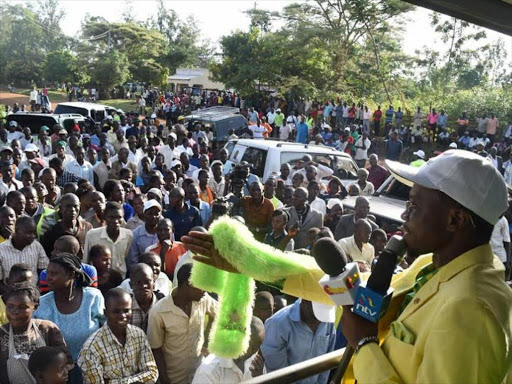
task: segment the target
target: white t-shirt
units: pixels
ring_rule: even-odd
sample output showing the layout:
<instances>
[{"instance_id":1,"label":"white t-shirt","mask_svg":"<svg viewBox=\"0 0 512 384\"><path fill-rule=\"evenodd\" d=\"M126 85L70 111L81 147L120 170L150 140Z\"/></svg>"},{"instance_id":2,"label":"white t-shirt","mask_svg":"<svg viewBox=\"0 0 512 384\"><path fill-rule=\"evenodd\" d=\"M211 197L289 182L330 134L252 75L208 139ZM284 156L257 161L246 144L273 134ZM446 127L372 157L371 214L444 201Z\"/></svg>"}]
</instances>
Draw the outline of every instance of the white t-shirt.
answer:
<instances>
[{"instance_id":1,"label":"white t-shirt","mask_svg":"<svg viewBox=\"0 0 512 384\"><path fill-rule=\"evenodd\" d=\"M289 136L293 129L293 124L287 124L283 126L282 126L279 131L281 141L282 140L286 140L290 137Z\"/></svg>"},{"instance_id":2,"label":"white t-shirt","mask_svg":"<svg viewBox=\"0 0 512 384\"><path fill-rule=\"evenodd\" d=\"M506 218L502 217L495 226L492 234L490 243L494 254L499 257L500 260L505 263L507 260L507 255L503 243L508 241L510 244L510 239L509 224Z\"/></svg>"},{"instance_id":3,"label":"white t-shirt","mask_svg":"<svg viewBox=\"0 0 512 384\"><path fill-rule=\"evenodd\" d=\"M263 126L251 125L249 125L248 127L253 133L253 138L257 139L261 139L264 138L263 133L267 131L266 130Z\"/></svg>"},{"instance_id":4,"label":"white t-shirt","mask_svg":"<svg viewBox=\"0 0 512 384\"><path fill-rule=\"evenodd\" d=\"M23 138L24 136L23 132L15 131L13 132L8 132L8 141L11 142L13 141L11 140L19 140Z\"/></svg>"},{"instance_id":5,"label":"white t-shirt","mask_svg":"<svg viewBox=\"0 0 512 384\"><path fill-rule=\"evenodd\" d=\"M364 142L366 149L358 148L359 147L363 145L363 137L360 137L355 144L356 148L356 151L354 159L357 160L366 160L368 157L367 152L371 145L371 141L367 138Z\"/></svg>"}]
</instances>

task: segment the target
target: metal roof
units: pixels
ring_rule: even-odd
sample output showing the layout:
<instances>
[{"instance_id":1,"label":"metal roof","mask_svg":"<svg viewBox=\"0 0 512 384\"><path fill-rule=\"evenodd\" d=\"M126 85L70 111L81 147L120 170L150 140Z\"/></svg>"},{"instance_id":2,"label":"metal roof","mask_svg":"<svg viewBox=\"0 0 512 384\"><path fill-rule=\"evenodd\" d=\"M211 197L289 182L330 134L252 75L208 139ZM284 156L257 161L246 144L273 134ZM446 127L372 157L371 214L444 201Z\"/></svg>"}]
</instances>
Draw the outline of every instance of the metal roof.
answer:
<instances>
[{"instance_id":1,"label":"metal roof","mask_svg":"<svg viewBox=\"0 0 512 384\"><path fill-rule=\"evenodd\" d=\"M481 26L487 28L512 36L512 0L404 0L404 1L461 19Z\"/></svg>"}]
</instances>

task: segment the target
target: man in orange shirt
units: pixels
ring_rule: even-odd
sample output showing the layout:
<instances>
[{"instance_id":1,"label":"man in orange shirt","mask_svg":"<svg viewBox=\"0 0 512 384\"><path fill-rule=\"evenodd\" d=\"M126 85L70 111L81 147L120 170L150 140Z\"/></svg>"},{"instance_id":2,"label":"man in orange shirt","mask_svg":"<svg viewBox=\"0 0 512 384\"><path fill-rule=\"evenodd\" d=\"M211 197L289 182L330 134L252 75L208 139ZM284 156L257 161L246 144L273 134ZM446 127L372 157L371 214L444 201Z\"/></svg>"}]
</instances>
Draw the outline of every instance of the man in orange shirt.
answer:
<instances>
[{"instance_id":1,"label":"man in orange shirt","mask_svg":"<svg viewBox=\"0 0 512 384\"><path fill-rule=\"evenodd\" d=\"M259 182L253 182L250 186L250 196L245 196L237 203L244 209L244 218L248 227L258 241L263 241L267 232L269 231L272 219L272 215L274 211L274 207L271 201L263 196L262 189Z\"/></svg>"},{"instance_id":2,"label":"man in orange shirt","mask_svg":"<svg viewBox=\"0 0 512 384\"><path fill-rule=\"evenodd\" d=\"M146 252L153 252L160 256L162 263L162 268L167 275L171 278L173 277L175 267L182 255L187 252L182 243L177 241L172 241L173 227L172 220L164 218L160 220L157 226L157 231L158 243L150 246L146 250Z\"/></svg>"}]
</instances>

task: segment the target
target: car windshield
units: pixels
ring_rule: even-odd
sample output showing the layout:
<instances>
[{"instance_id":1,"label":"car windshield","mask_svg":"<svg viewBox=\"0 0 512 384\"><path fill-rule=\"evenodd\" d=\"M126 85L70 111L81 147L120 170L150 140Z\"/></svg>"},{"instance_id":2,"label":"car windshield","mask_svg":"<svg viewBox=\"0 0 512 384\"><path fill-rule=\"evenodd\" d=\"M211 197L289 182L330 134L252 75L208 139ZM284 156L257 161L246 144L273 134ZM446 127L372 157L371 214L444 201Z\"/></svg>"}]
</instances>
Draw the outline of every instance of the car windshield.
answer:
<instances>
[{"instance_id":1,"label":"car windshield","mask_svg":"<svg viewBox=\"0 0 512 384\"><path fill-rule=\"evenodd\" d=\"M346 179L353 180L357 179L357 170L351 158L326 154L322 154L308 153L312 158L315 163L320 164L335 170L334 174L342 179ZM303 152L281 152L281 164L288 163L292 168L300 164L305 153Z\"/></svg>"}]
</instances>

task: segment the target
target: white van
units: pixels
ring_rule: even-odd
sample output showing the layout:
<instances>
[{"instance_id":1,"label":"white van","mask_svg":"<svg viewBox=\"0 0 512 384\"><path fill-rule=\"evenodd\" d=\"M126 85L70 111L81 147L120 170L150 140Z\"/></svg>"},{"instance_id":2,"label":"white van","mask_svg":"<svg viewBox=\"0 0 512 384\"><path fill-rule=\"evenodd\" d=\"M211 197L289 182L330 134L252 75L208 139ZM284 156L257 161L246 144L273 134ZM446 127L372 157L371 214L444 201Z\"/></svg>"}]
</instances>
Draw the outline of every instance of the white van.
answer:
<instances>
[{"instance_id":1,"label":"white van","mask_svg":"<svg viewBox=\"0 0 512 384\"><path fill-rule=\"evenodd\" d=\"M343 180L344 184L357 179L357 173L358 167L350 155L330 147L318 145L312 145L272 140L238 139L234 139L229 141L225 146L229 154L226 168L230 169L235 164L245 161L253 165L253 172L263 181L272 176L278 176L280 173L280 168L283 163L288 163L293 167L307 154L311 156L314 162L325 165L334 170L334 174Z\"/></svg>"},{"instance_id":2,"label":"white van","mask_svg":"<svg viewBox=\"0 0 512 384\"><path fill-rule=\"evenodd\" d=\"M55 114L68 113L77 113L85 117L89 117L91 119L95 122L100 122L104 120L107 115L113 112L119 112L116 108L109 106L100 104L84 102L64 102L58 104L55 110Z\"/></svg>"}]
</instances>

